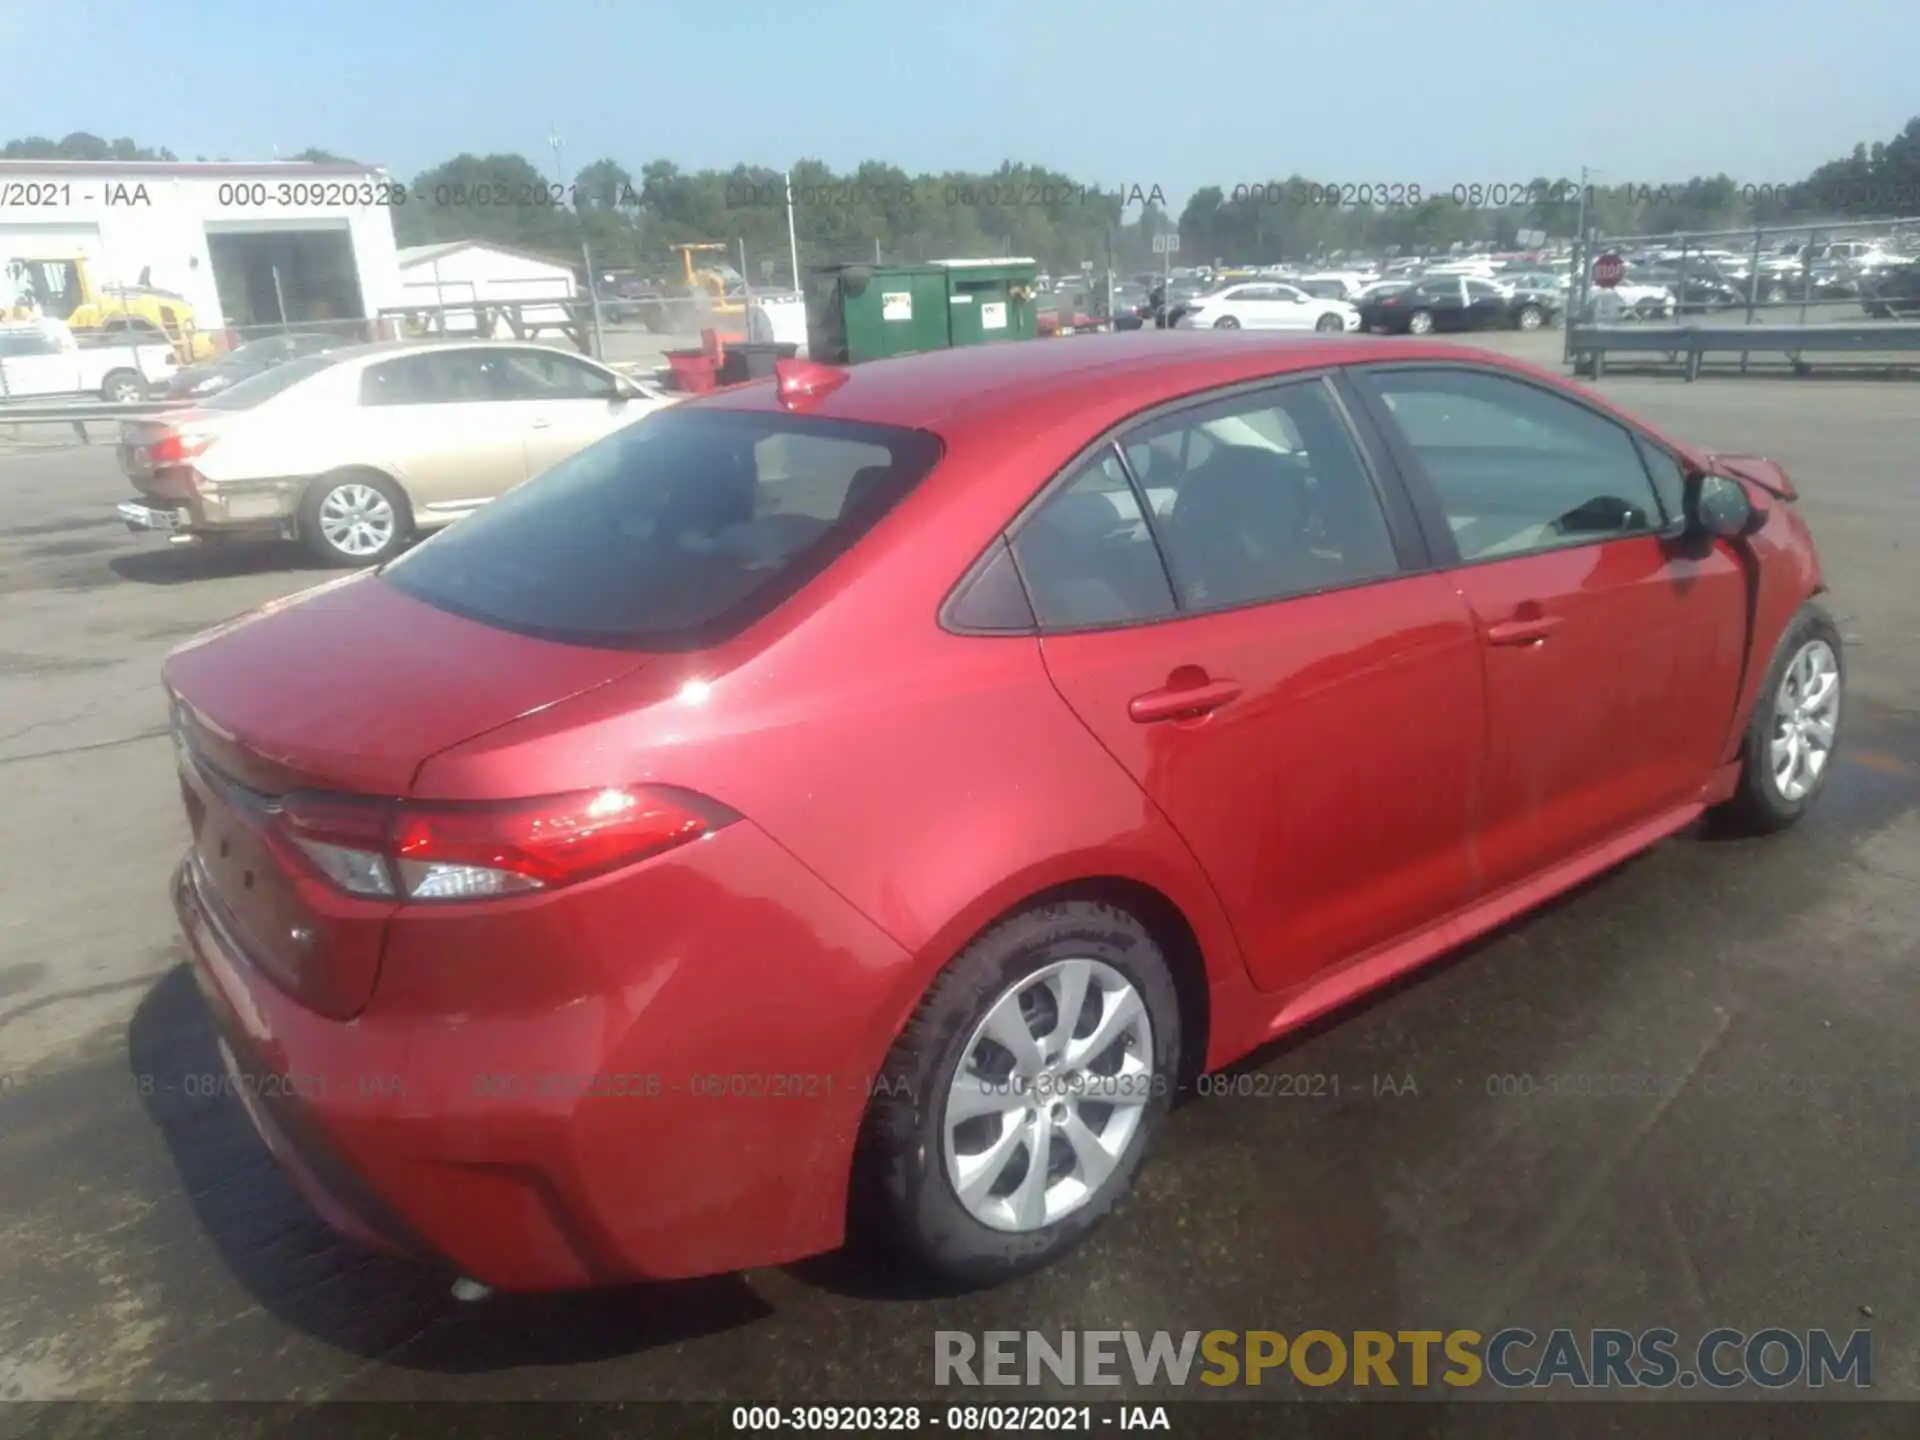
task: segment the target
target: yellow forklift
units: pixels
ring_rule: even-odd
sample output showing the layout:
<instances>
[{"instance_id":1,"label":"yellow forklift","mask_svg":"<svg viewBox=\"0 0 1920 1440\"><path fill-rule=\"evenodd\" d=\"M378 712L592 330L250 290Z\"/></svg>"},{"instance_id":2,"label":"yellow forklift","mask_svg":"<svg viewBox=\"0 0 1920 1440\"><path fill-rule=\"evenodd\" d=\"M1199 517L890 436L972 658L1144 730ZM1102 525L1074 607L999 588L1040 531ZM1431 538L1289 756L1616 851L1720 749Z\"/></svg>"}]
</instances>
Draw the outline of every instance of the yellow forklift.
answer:
<instances>
[{"instance_id":1,"label":"yellow forklift","mask_svg":"<svg viewBox=\"0 0 1920 1440\"><path fill-rule=\"evenodd\" d=\"M79 335L128 331L156 332L172 344L181 363L190 364L217 354L216 337L198 329L192 304L183 296L147 285L148 274L143 270L141 285L97 287L82 254L66 253L54 255L11 255L4 258L5 286L0 289L0 318L15 320L60 320Z\"/></svg>"}]
</instances>

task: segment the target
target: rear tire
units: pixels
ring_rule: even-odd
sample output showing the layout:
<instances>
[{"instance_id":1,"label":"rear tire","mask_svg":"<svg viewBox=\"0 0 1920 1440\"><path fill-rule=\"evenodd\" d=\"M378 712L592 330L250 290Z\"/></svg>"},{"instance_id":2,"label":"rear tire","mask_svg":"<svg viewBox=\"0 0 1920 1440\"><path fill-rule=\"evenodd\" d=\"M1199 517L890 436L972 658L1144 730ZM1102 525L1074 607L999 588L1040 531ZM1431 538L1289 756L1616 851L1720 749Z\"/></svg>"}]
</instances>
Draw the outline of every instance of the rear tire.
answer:
<instances>
[{"instance_id":1,"label":"rear tire","mask_svg":"<svg viewBox=\"0 0 1920 1440\"><path fill-rule=\"evenodd\" d=\"M404 546L412 530L411 511L403 491L385 476L371 471L353 470L323 475L310 484L299 511L298 531L309 552L326 565L343 569L383 564Z\"/></svg>"},{"instance_id":2,"label":"rear tire","mask_svg":"<svg viewBox=\"0 0 1920 1440\"><path fill-rule=\"evenodd\" d=\"M1845 666L1842 641L1836 625L1823 607L1810 601L1799 610L1781 638L1761 686L1742 747L1740 784L1733 797L1710 813L1715 828L1725 833L1772 834L1797 822L1818 798L1832 771L1845 712ZM1803 709L1807 676L1831 674L1832 705ZM1791 753L1778 750L1797 735L1804 759L1789 768ZM1783 769L1791 782L1782 785ZM1817 712L1814 724L1806 720Z\"/></svg>"},{"instance_id":3,"label":"rear tire","mask_svg":"<svg viewBox=\"0 0 1920 1440\"><path fill-rule=\"evenodd\" d=\"M103 379L101 394L107 404L128 404L145 399L146 387L144 379L137 371L121 369L109 372Z\"/></svg>"},{"instance_id":4,"label":"rear tire","mask_svg":"<svg viewBox=\"0 0 1920 1440\"><path fill-rule=\"evenodd\" d=\"M1234 330L1240 328L1240 323L1235 317L1228 315L1220 318L1214 322L1213 328L1223 330Z\"/></svg>"},{"instance_id":5,"label":"rear tire","mask_svg":"<svg viewBox=\"0 0 1920 1440\"><path fill-rule=\"evenodd\" d=\"M1414 311L1408 318L1407 323L1408 334L1422 336L1430 334L1435 328L1434 317L1431 311L1424 309Z\"/></svg>"},{"instance_id":6,"label":"rear tire","mask_svg":"<svg viewBox=\"0 0 1920 1440\"><path fill-rule=\"evenodd\" d=\"M1071 901L1037 906L995 925L955 958L935 980L884 1062L863 1131L854 1192L856 1232L932 1274L967 1287L992 1285L1042 1267L1077 1245L1128 1193L1170 1099L1181 1058L1180 1012L1173 982L1161 950L1135 916L1107 904ZM1035 1062L1057 1088L1019 1087L1011 1078L1028 1072L1014 1067L1007 1080L985 1080L983 1094L1014 1097L948 1129L948 1109L957 1081L969 1088L975 1075L999 1074L983 1062L1014 1055L987 1033L990 1015L1006 1016L1008 1006L1034 1045ZM1111 1167L1079 1192L1089 1137L1112 1144ZM1046 1137L1036 1213L1019 1219L1038 1135ZM1101 1023L1137 1013L1105 1048L1076 1056L1072 1042L1087 1043ZM1088 978L1076 1016L1061 1014L1072 966ZM965 1201L955 1181L971 1160L983 1179ZM1129 1123L1125 1105L1095 1101L1101 1077L1109 1094L1125 1094L1139 1109ZM982 1168L997 1151L1001 1157L991 1176Z\"/></svg>"}]
</instances>

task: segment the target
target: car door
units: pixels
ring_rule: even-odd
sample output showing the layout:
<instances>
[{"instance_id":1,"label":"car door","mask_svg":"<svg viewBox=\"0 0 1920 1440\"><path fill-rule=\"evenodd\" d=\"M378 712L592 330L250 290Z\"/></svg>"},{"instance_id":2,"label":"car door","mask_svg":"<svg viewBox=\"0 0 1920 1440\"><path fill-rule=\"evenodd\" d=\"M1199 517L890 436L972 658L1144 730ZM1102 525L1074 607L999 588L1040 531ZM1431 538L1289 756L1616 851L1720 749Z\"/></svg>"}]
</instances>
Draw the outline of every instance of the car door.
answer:
<instances>
[{"instance_id":1,"label":"car door","mask_svg":"<svg viewBox=\"0 0 1920 1440\"><path fill-rule=\"evenodd\" d=\"M1292 330L1311 330L1322 312L1305 292L1289 285L1275 285L1269 287L1272 292L1272 328Z\"/></svg>"},{"instance_id":2,"label":"car door","mask_svg":"<svg viewBox=\"0 0 1920 1440\"><path fill-rule=\"evenodd\" d=\"M1690 802L1717 765L1732 715L1746 644L1746 585L1737 555L1726 541L1703 547L1679 536L1680 460L1616 419L1549 385L1474 366L1358 367L1356 381L1406 473L1429 547L1448 558L1451 579L1474 613L1482 645L1490 728L1476 839L1484 889L1495 891Z\"/></svg>"},{"instance_id":3,"label":"car door","mask_svg":"<svg viewBox=\"0 0 1920 1440\"><path fill-rule=\"evenodd\" d=\"M1230 294L1229 307L1245 328L1265 329L1274 328L1278 323L1276 298L1278 287L1267 284L1242 285Z\"/></svg>"},{"instance_id":4,"label":"car door","mask_svg":"<svg viewBox=\"0 0 1920 1440\"><path fill-rule=\"evenodd\" d=\"M502 352L500 399L513 405L519 416L527 475L535 475L644 413L620 394L616 376L600 367L559 352L529 347Z\"/></svg>"},{"instance_id":5,"label":"car door","mask_svg":"<svg viewBox=\"0 0 1920 1440\"><path fill-rule=\"evenodd\" d=\"M392 474L406 487L419 524L430 527L472 510L527 478L522 408L499 400L501 351L493 347L455 344L426 348L368 366L361 379L360 431L351 438L359 460Z\"/></svg>"},{"instance_id":6,"label":"car door","mask_svg":"<svg viewBox=\"0 0 1920 1440\"><path fill-rule=\"evenodd\" d=\"M74 394L81 388L81 369L78 350L64 347L50 333L30 328L0 333L0 397L17 398Z\"/></svg>"},{"instance_id":7,"label":"car door","mask_svg":"<svg viewBox=\"0 0 1920 1440\"><path fill-rule=\"evenodd\" d=\"M1458 276L1447 276L1423 285L1426 295L1427 307L1432 311L1436 329L1454 331L1467 328L1467 311L1464 279Z\"/></svg>"},{"instance_id":8,"label":"car door","mask_svg":"<svg viewBox=\"0 0 1920 1440\"><path fill-rule=\"evenodd\" d=\"M1487 281L1469 278L1464 281L1464 329L1487 329L1504 327L1508 322L1509 300L1498 287Z\"/></svg>"},{"instance_id":9,"label":"car door","mask_svg":"<svg viewBox=\"0 0 1920 1440\"><path fill-rule=\"evenodd\" d=\"M1014 530L1010 542L1042 626L1042 655L1060 695L1182 835L1223 899L1258 985L1280 993L1460 906L1470 890L1467 839L1482 728L1480 665L1471 617L1447 580L1425 572L1405 497L1378 482L1328 382L1312 377L1189 404L1137 424L1072 468Z\"/></svg>"}]
</instances>

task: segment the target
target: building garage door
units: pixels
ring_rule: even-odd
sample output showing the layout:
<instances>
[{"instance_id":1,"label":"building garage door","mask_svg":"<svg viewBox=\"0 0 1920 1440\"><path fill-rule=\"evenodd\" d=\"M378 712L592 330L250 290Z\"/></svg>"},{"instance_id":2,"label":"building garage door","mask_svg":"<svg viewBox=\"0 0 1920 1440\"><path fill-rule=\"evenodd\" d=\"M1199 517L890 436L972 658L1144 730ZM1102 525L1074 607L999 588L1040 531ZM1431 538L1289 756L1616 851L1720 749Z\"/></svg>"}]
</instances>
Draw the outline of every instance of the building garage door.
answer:
<instances>
[{"instance_id":1,"label":"building garage door","mask_svg":"<svg viewBox=\"0 0 1920 1440\"><path fill-rule=\"evenodd\" d=\"M365 319L364 302L349 229L343 220L331 225L251 227L214 222L207 225L209 253L223 313L229 326L236 329Z\"/></svg>"}]
</instances>

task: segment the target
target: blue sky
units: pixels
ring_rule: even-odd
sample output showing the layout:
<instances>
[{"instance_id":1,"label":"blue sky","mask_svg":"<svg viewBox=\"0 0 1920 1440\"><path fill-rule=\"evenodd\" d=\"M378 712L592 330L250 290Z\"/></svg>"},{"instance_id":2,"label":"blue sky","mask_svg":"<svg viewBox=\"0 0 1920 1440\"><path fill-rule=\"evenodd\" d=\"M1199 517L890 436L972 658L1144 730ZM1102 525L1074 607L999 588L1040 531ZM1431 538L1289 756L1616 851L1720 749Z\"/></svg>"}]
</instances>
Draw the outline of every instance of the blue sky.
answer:
<instances>
[{"instance_id":1,"label":"blue sky","mask_svg":"<svg viewBox=\"0 0 1920 1440\"><path fill-rule=\"evenodd\" d=\"M1913 0L1837 0L1817 8L1784 0L1612 0L1607 3L1309 3L974 0L960 7L861 0L592 3L588 0L346 0L300 8L236 0L0 0L0 139L83 129L211 157L262 158L317 145L411 174L462 150L519 152L550 170L549 130L558 125L568 174L604 154L630 166L662 156L689 168L816 157L842 168L869 156L917 170L992 167L1005 157L1044 162L1104 188L1159 185L1176 208L1192 188L1306 174L1318 180L1394 184L1506 183L1594 165L1599 183L1652 182L1723 170L1745 183L1789 181L1862 140L1889 139L1919 107L1920 4Z\"/></svg>"}]
</instances>

